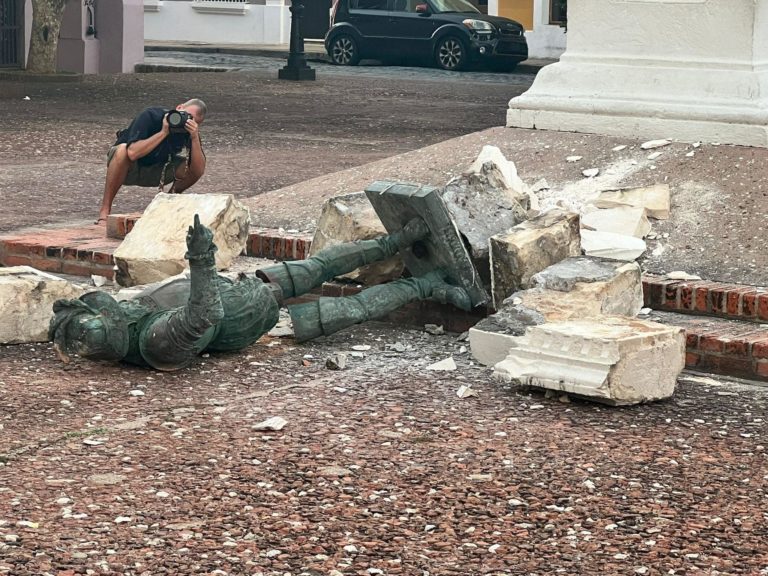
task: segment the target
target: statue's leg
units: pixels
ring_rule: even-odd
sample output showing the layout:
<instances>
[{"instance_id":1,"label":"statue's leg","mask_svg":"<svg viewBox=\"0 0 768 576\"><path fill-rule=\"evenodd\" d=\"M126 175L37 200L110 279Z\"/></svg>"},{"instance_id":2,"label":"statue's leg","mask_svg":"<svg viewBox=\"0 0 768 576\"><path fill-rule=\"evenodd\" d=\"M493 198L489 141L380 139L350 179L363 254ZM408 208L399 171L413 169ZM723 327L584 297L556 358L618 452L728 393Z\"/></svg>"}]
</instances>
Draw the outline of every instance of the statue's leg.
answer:
<instances>
[{"instance_id":1,"label":"statue's leg","mask_svg":"<svg viewBox=\"0 0 768 576\"><path fill-rule=\"evenodd\" d=\"M264 281L280 285L284 298L291 298L303 294L333 278L353 271L362 266L394 256L399 250L411 246L414 242L427 236L429 231L425 223L420 219L413 219L401 231L381 238L340 244L326 248L312 257L305 260L286 262L260 269L256 274Z\"/></svg>"},{"instance_id":2,"label":"statue's leg","mask_svg":"<svg viewBox=\"0 0 768 576\"><path fill-rule=\"evenodd\" d=\"M349 326L382 317L413 301L434 298L444 303L450 303L465 310L471 309L471 302L467 293L462 288L446 284L438 271L423 277L402 279L369 288L353 296L337 298L327 298L321 297L317 301L288 307L297 341L302 342L323 335L329 335Z\"/></svg>"}]
</instances>

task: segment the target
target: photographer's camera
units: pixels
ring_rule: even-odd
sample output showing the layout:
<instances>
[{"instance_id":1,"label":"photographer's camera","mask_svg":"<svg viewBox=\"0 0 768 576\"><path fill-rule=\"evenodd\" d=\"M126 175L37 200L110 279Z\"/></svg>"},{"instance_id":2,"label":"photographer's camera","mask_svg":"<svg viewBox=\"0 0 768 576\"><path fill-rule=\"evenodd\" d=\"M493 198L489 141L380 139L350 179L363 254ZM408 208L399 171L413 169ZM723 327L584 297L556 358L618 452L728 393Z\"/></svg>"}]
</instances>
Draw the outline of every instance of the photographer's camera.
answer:
<instances>
[{"instance_id":1,"label":"photographer's camera","mask_svg":"<svg viewBox=\"0 0 768 576\"><path fill-rule=\"evenodd\" d=\"M171 133L182 133L186 131L186 121L193 117L188 112L181 110L173 110L167 113L167 117L169 129Z\"/></svg>"}]
</instances>

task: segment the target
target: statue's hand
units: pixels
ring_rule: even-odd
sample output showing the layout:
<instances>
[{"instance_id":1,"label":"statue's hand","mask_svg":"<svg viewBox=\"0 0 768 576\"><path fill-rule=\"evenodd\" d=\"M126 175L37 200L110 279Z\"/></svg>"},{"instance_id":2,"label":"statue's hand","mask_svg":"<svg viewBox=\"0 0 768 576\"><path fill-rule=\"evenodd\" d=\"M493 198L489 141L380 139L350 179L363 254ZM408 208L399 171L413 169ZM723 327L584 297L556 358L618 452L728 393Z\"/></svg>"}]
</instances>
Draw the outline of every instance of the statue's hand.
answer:
<instances>
[{"instance_id":1,"label":"statue's hand","mask_svg":"<svg viewBox=\"0 0 768 576\"><path fill-rule=\"evenodd\" d=\"M187 251L185 258L190 260L197 259L204 257L215 252L217 248L213 241L213 234L210 229L200 223L200 219L197 213L194 218L194 224L189 227L186 239Z\"/></svg>"}]
</instances>

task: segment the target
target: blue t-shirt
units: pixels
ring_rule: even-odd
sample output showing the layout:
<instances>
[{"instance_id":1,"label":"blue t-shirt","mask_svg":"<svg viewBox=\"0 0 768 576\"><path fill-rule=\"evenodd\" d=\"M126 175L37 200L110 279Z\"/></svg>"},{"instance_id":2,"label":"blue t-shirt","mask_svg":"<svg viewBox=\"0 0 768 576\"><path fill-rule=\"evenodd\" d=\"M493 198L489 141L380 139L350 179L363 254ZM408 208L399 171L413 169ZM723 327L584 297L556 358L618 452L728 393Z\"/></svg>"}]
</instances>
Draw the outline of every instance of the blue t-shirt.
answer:
<instances>
[{"instance_id":1,"label":"blue t-shirt","mask_svg":"<svg viewBox=\"0 0 768 576\"><path fill-rule=\"evenodd\" d=\"M140 112L133 120L127 129L118 132L115 145L124 143L128 145L140 140L144 140L161 131L163 118L169 110L161 107L149 107ZM185 147L190 148L190 137L188 132L182 133L171 133L155 148L145 156L137 160L140 165L150 165L164 163L168 160L168 155L177 156Z\"/></svg>"}]
</instances>

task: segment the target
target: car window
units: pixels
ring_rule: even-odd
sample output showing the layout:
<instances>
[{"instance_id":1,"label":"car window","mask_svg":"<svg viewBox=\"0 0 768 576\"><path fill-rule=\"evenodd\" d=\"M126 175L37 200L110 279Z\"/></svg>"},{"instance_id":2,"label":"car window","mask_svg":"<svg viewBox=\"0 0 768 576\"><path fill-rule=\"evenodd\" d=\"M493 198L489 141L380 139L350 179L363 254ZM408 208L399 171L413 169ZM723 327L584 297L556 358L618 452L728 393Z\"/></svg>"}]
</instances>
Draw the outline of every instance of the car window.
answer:
<instances>
[{"instance_id":1,"label":"car window","mask_svg":"<svg viewBox=\"0 0 768 576\"><path fill-rule=\"evenodd\" d=\"M424 3L424 0L393 0L393 11L399 12L403 12L416 13L416 6Z\"/></svg>"},{"instance_id":2,"label":"car window","mask_svg":"<svg viewBox=\"0 0 768 576\"><path fill-rule=\"evenodd\" d=\"M435 11L439 13L452 12L457 12L461 13L466 12L479 13L479 10L465 0L432 0Z\"/></svg>"},{"instance_id":3,"label":"car window","mask_svg":"<svg viewBox=\"0 0 768 576\"><path fill-rule=\"evenodd\" d=\"M350 9L367 10L376 10L387 11L387 0L351 0L349 5Z\"/></svg>"}]
</instances>

